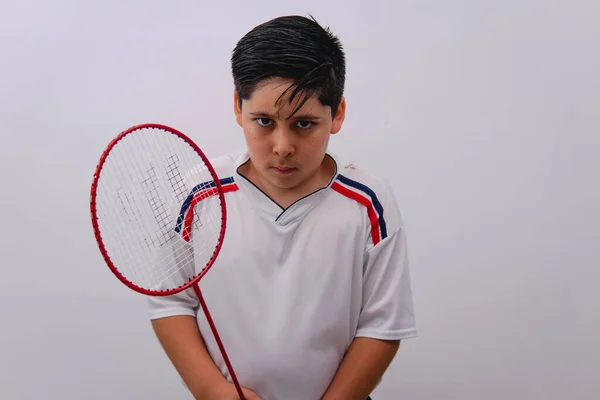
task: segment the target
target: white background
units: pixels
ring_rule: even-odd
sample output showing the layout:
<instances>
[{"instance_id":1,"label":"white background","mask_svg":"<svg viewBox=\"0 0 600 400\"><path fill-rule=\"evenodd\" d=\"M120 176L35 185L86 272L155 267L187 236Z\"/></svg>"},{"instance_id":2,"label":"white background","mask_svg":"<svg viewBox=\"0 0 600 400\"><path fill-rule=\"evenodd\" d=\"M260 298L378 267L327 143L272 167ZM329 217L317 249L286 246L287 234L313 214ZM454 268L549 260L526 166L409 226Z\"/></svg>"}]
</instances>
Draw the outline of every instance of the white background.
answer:
<instances>
[{"instance_id":1,"label":"white background","mask_svg":"<svg viewBox=\"0 0 600 400\"><path fill-rule=\"evenodd\" d=\"M93 236L89 216L89 187L96 161L109 140L126 127L143 122L167 123L191 135L211 157L244 146L242 133L233 119L229 58L236 41L254 25L283 14L311 14L341 37L348 55L348 117L342 132L333 138L331 147L392 181L408 228L419 338L405 342L374 399L599 399L600 279L600 155L600 4L597 0L413 1L304 1L300 2L270 1L146 1L4 0L0 4L0 148L2 273L0 283L0 399L184 399L189 398L150 329L143 297L119 283L102 261Z\"/></svg>"}]
</instances>

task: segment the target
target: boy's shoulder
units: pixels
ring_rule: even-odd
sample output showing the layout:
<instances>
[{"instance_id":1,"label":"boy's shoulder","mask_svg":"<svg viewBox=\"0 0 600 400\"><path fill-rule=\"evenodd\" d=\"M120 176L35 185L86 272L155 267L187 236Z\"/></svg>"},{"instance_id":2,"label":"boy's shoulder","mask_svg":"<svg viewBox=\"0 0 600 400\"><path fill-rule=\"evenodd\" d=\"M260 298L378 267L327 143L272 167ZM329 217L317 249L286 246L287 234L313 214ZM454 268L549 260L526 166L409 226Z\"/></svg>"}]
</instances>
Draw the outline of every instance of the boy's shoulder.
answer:
<instances>
[{"instance_id":1,"label":"boy's shoulder","mask_svg":"<svg viewBox=\"0 0 600 400\"><path fill-rule=\"evenodd\" d=\"M336 156L336 160L338 163L338 174L337 181L344 184L344 185L353 187L367 193L368 195L378 197L393 196L391 186L388 180L381 174L377 173L353 160L338 156Z\"/></svg>"},{"instance_id":2,"label":"boy's shoulder","mask_svg":"<svg viewBox=\"0 0 600 400\"><path fill-rule=\"evenodd\" d=\"M379 174L375 173L371 170L357 163L356 161L342 158L338 156L338 169L339 167L338 176L340 181L349 180L353 181L358 185L363 186L376 192L387 190L387 181Z\"/></svg>"},{"instance_id":3,"label":"boy's shoulder","mask_svg":"<svg viewBox=\"0 0 600 400\"><path fill-rule=\"evenodd\" d=\"M217 175L220 179L224 179L231 178L234 174L236 165L245 152L244 150L235 150L230 152L218 155L209 159L209 161L215 171Z\"/></svg>"},{"instance_id":4,"label":"boy's shoulder","mask_svg":"<svg viewBox=\"0 0 600 400\"><path fill-rule=\"evenodd\" d=\"M382 174L374 172L368 168L361 165L354 161L337 156L338 168L338 174L335 184L340 186L338 186L340 193L345 193L347 197L353 198L360 202L367 207L373 207L376 217L383 223L387 225L388 230L392 231L399 228L402 224L401 216L396 196L389 181Z\"/></svg>"},{"instance_id":5,"label":"boy's shoulder","mask_svg":"<svg viewBox=\"0 0 600 400\"><path fill-rule=\"evenodd\" d=\"M213 157L208 157L208 161L212 167L222 184L226 181L231 180L234 174L236 161L243 153L242 151L236 151L234 152L227 153ZM205 162L199 162L199 163L186 170L183 174L183 185L188 193L194 190L198 185L207 183L213 180Z\"/></svg>"}]
</instances>

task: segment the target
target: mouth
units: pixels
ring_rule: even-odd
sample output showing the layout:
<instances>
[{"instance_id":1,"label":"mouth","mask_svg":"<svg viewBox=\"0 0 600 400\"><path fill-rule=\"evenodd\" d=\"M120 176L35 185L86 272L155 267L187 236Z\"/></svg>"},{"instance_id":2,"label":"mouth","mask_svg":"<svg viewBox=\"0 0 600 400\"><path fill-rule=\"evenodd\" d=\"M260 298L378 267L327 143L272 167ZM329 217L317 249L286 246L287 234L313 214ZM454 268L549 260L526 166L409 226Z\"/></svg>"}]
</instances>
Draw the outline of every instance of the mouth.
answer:
<instances>
[{"instance_id":1,"label":"mouth","mask_svg":"<svg viewBox=\"0 0 600 400\"><path fill-rule=\"evenodd\" d=\"M274 166L273 168L277 173L282 174L289 174L295 171L297 169L295 168L288 167L282 166Z\"/></svg>"}]
</instances>

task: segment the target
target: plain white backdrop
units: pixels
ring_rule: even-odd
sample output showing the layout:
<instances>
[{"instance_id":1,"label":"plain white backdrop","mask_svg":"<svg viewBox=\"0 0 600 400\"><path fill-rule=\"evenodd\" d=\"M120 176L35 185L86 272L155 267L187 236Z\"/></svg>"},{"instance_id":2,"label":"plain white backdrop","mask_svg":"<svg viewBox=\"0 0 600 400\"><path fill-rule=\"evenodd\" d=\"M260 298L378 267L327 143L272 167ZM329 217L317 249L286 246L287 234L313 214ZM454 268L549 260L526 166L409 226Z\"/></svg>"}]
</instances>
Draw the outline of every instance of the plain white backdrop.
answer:
<instances>
[{"instance_id":1,"label":"plain white backdrop","mask_svg":"<svg viewBox=\"0 0 600 400\"><path fill-rule=\"evenodd\" d=\"M316 1L145 1L5 0L0 3L0 152L2 273L0 279L0 399L185 399L189 397L152 333L143 296L126 289L107 269L95 244L89 216L89 187L97 159L110 139L129 126L147 121L169 124L189 134L211 157L244 146L243 136L233 117L229 58L236 41L254 25L283 14L311 14L341 37L348 55L347 89L348 115L343 131L331 139L332 149L379 173L393 184L407 225L419 337L405 342L375 395L374 400L503 399L596 399L600 394L600 294L597 288L600 277L600 3L596 0Z\"/></svg>"}]
</instances>

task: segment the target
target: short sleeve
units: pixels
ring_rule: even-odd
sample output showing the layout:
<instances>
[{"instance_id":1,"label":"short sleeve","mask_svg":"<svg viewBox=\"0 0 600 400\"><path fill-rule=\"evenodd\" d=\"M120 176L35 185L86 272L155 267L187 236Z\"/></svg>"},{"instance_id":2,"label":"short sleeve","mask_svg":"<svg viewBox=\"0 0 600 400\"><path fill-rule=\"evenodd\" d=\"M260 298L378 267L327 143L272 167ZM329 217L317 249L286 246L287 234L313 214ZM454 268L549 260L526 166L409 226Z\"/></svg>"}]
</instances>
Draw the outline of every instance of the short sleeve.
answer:
<instances>
[{"instance_id":1,"label":"short sleeve","mask_svg":"<svg viewBox=\"0 0 600 400\"><path fill-rule=\"evenodd\" d=\"M199 302L192 287L174 294L166 296L148 296L148 310L150 319L156 319L179 315L197 316ZM188 280L194 276L194 269L193 247L191 243L184 242L180 235L175 235L170 246L170 250L173 256L180 267L176 272L163 281L164 287L175 287Z\"/></svg>"},{"instance_id":2,"label":"short sleeve","mask_svg":"<svg viewBox=\"0 0 600 400\"><path fill-rule=\"evenodd\" d=\"M160 254L160 262L156 265L165 265L166 271L160 274L161 280L159 289L171 289L182 285L196 276L194 254L194 240L184 240L181 225L183 217L181 213L183 209L181 204L175 204L170 212L174 217L172 225L173 229L172 234L165 246L164 254ZM199 302L192 287L168 296L148 296L147 303L150 320L180 315L196 316L199 309ZM185 186L191 196L193 195L194 179L198 179L194 174L204 173L199 169L191 169L184 178ZM195 210L196 215L201 210ZM170 266L177 265L176 269Z\"/></svg>"},{"instance_id":3,"label":"short sleeve","mask_svg":"<svg viewBox=\"0 0 600 400\"><path fill-rule=\"evenodd\" d=\"M365 252L363 272L362 301L356 337L370 337L383 340L399 340L415 337L417 333L411 285L406 231L401 220L400 213L392 193L389 189L384 191L381 201L389 230L383 238L375 244L370 245Z\"/></svg>"},{"instance_id":4,"label":"short sleeve","mask_svg":"<svg viewBox=\"0 0 600 400\"><path fill-rule=\"evenodd\" d=\"M219 202L218 196L199 196L203 199L199 203L192 202L193 197L214 181L205 164L201 163L189 169L183 176L182 186L187 193L187 197L180 203L175 203L172 210L174 234L171 238L167 250L168 254L163 259L174 259L174 264L178 266L160 276L164 277L161 283L164 288L170 288L179 287L194 278L200 272L197 267L206 265L212 252L205 250L216 243L217 237L211 229L193 229L193 234L186 235L181 225L186 211L193 208L193 215L194 221L203 221L202 213L207 209L212 212L216 207L212 202ZM155 319L179 315L197 316L200 305L194 289L191 287L172 295L166 296L149 296L148 301L148 310L150 319ZM229 176L235 153L211 159L210 162L218 175Z\"/></svg>"}]
</instances>

